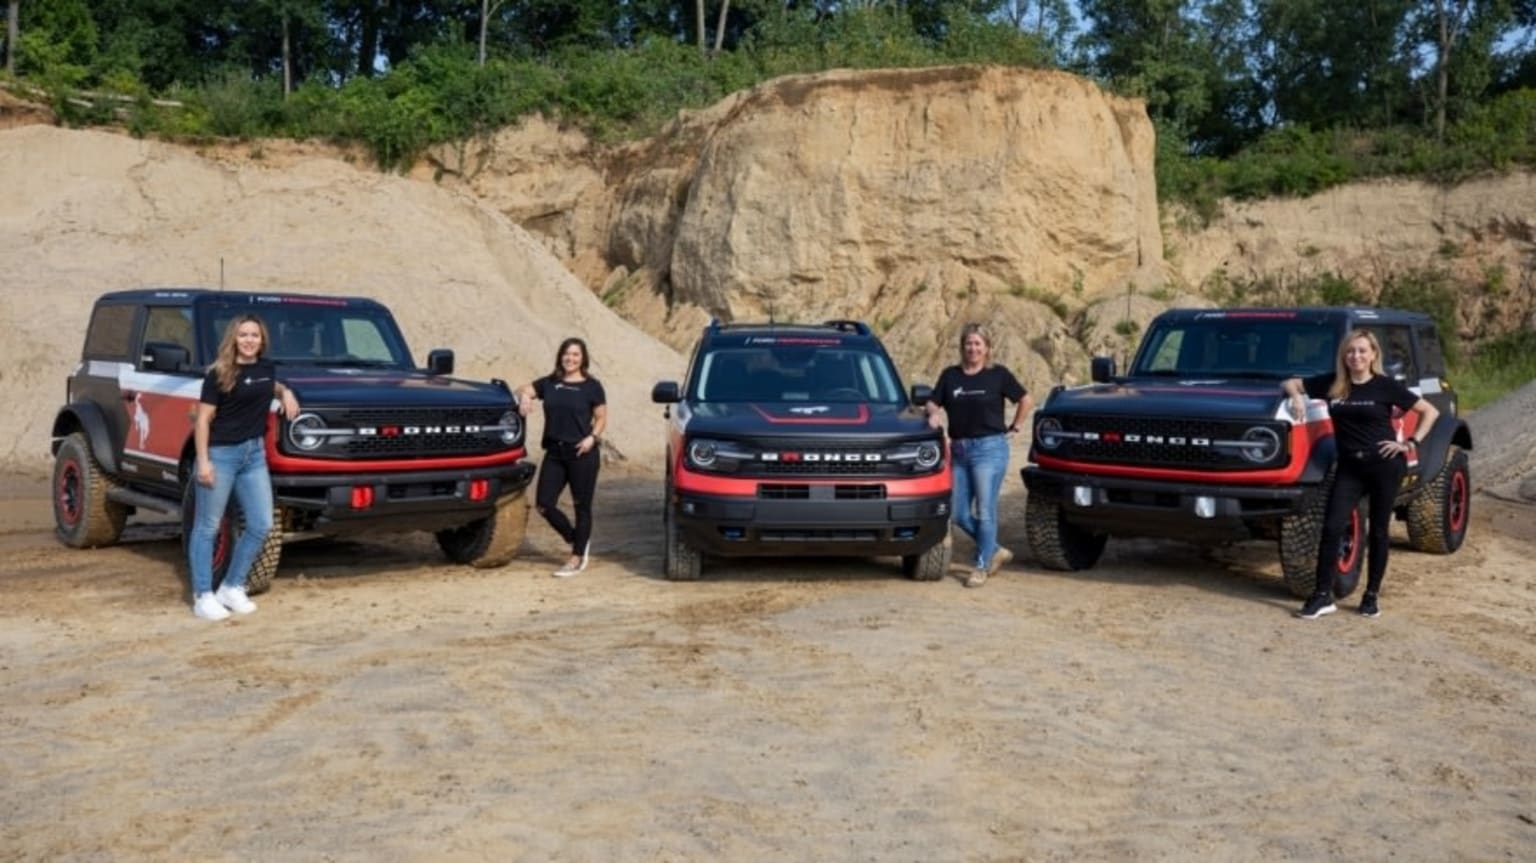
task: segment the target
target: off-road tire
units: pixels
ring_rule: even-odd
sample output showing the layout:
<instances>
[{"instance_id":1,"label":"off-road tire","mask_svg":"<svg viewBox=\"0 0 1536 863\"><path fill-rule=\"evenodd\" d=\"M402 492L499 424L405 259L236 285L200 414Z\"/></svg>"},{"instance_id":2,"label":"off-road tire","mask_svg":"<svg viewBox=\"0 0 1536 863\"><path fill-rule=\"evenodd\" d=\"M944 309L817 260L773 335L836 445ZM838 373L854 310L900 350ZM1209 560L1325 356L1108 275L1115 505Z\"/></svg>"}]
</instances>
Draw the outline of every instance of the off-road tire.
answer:
<instances>
[{"instance_id":1,"label":"off-road tire","mask_svg":"<svg viewBox=\"0 0 1536 863\"><path fill-rule=\"evenodd\" d=\"M1406 507L1406 519L1410 545L1416 550L1438 554L1449 554L1457 551L1464 541L1470 518L1470 477L1466 452L1453 444L1449 449L1444 463L1438 474Z\"/></svg>"},{"instance_id":2,"label":"off-road tire","mask_svg":"<svg viewBox=\"0 0 1536 863\"><path fill-rule=\"evenodd\" d=\"M504 566L516 557L526 533L529 511L526 489L498 500L493 514L461 527L435 532L438 545L450 561L479 568L491 568Z\"/></svg>"},{"instance_id":3,"label":"off-road tire","mask_svg":"<svg viewBox=\"0 0 1536 863\"><path fill-rule=\"evenodd\" d=\"M108 500L108 492L118 484L102 470L83 433L75 432L65 437L57 451L52 478L52 496L57 536L67 547L90 548L115 544L122 533L128 513L127 506Z\"/></svg>"},{"instance_id":4,"label":"off-road tire","mask_svg":"<svg viewBox=\"0 0 1536 863\"><path fill-rule=\"evenodd\" d=\"M251 567L245 584L248 595L258 595L269 590L280 563L283 543L282 516L280 509L274 508L273 525ZM221 585L226 575L235 544L245 527L244 512L238 498L232 494L214 540L213 551L212 585L215 590ZM191 590L191 578L188 552L196 515L195 479L190 476L184 484L181 510L182 530L182 555L187 577L187 588Z\"/></svg>"},{"instance_id":5,"label":"off-road tire","mask_svg":"<svg viewBox=\"0 0 1536 863\"><path fill-rule=\"evenodd\" d=\"M947 574L952 560L952 537L947 532L944 539L920 554L902 556L902 568L905 576L915 581L938 581Z\"/></svg>"},{"instance_id":6,"label":"off-road tire","mask_svg":"<svg viewBox=\"0 0 1536 863\"><path fill-rule=\"evenodd\" d=\"M1091 532L1067 522L1057 502L1032 495L1026 500L1025 525L1027 539L1032 552L1039 563L1047 568L1063 571L1076 571L1093 567L1103 553L1108 535Z\"/></svg>"},{"instance_id":7,"label":"off-road tire","mask_svg":"<svg viewBox=\"0 0 1536 863\"><path fill-rule=\"evenodd\" d=\"M664 512L664 547L663 574L667 581L698 581L702 575L702 554L688 543L682 532L678 527L669 504Z\"/></svg>"},{"instance_id":8,"label":"off-road tire","mask_svg":"<svg viewBox=\"0 0 1536 863\"><path fill-rule=\"evenodd\" d=\"M1331 471L1326 481L1308 493L1299 511L1281 520L1278 542L1283 580L1292 594L1299 598L1311 597L1317 586L1317 566L1328 499L1333 485L1333 477ZM1343 536L1336 560L1346 562L1344 566L1335 568L1333 594L1337 599L1347 596L1357 588L1366 549L1365 510L1363 499L1355 508L1350 525Z\"/></svg>"}]
</instances>

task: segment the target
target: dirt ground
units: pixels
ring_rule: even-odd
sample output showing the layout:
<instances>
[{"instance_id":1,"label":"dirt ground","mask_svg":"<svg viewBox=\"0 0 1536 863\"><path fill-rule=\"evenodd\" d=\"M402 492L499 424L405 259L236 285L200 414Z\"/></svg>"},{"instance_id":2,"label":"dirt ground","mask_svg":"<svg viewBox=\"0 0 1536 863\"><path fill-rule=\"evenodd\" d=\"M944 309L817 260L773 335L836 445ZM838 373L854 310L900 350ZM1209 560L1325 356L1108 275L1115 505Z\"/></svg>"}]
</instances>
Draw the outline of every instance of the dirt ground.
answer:
<instances>
[{"instance_id":1,"label":"dirt ground","mask_svg":"<svg viewBox=\"0 0 1536 863\"><path fill-rule=\"evenodd\" d=\"M194 619L183 601L175 526L139 523L120 547L74 552L54 543L44 482L10 476L0 486L0 859L973 860L1322 859L1529 860L1536 845L1536 531L1529 511L1479 498L1469 544L1450 558L1395 547L1380 620L1357 618L1352 603L1320 622L1297 622L1267 543L1204 551L1173 542L1113 542L1104 564L1079 576L1041 571L1024 556L985 588L903 581L896 561L760 560L713 565L696 585L661 581L657 478L605 475L591 570L572 580L549 577L560 556L553 532L536 524L514 564L492 572L446 566L425 536L289 545L280 577L254 616L215 625ZM1003 542L1022 549L1023 490L1005 496Z\"/></svg>"}]
</instances>

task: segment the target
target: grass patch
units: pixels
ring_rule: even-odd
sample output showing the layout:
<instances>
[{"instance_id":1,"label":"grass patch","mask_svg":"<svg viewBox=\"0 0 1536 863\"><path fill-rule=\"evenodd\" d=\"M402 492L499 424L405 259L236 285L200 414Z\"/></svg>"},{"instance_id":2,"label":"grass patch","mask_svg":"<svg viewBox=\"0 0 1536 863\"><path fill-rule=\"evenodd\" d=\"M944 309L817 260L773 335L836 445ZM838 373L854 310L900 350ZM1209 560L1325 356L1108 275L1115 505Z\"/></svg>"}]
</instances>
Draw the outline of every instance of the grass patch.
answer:
<instances>
[{"instance_id":1,"label":"grass patch","mask_svg":"<svg viewBox=\"0 0 1536 863\"><path fill-rule=\"evenodd\" d=\"M1489 341L1480 346L1464 361L1454 365L1451 374L1453 383L1460 398L1462 410L1471 411L1495 401L1510 392L1536 379L1536 332L1524 331Z\"/></svg>"}]
</instances>

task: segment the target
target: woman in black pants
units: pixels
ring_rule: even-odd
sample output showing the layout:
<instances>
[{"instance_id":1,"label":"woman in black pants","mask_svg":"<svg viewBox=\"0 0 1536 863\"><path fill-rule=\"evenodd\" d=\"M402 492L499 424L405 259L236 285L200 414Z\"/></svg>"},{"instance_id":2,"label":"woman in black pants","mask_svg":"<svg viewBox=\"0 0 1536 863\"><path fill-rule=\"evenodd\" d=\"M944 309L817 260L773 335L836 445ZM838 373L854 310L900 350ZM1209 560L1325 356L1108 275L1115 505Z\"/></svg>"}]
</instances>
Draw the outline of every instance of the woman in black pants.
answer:
<instances>
[{"instance_id":1,"label":"woman in black pants","mask_svg":"<svg viewBox=\"0 0 1536 863\"><path fill-rule=\"evenodd\" d=\"M1281 385L1291 399L1291 412L1299 423L1305 416L1307 396L1328 399L1337 450L1335 481L1328 501L1319 554L1315 589L1296 616L1311 620L1336 611L1332 595L1336 552L1351 515L1363 495L1369 497L1368 583L1358 610L1365 617L1380 616L1379 594L1386 568L1390 541L1390 521L1399 486L1405 472L1407 456L1425 439L1438 416L1438 409L1397 380L1384 374L1378 340L1368 330L1354 330L1345 337L1337 358L1335 371L1304 379L1292 377ZM1390 421L1394 408L1419 414L1410 438L1399 441Z\"/></svg>"},{"instance_id":2,"label":"woman in black pants","mask_svg":"<svg viewBox=\"0 0 1536 863\"><path fill-rule=\"evenodd\" d=\"M600 465L600 439L606 424L606 400L603 385L589 374L589 357L585 341L575 337L565 339L558 349L554 372L518 389L520 414L527 416L535 399L543 403L545 420L542 441L544 452L536 489L536 509L571 547L569 559L552 574L558 577L571 577L586 569L592 526L592 506ZM560 493L569 485L576 519L574 524L557 506Z\"/></svg>"}]
</instances>

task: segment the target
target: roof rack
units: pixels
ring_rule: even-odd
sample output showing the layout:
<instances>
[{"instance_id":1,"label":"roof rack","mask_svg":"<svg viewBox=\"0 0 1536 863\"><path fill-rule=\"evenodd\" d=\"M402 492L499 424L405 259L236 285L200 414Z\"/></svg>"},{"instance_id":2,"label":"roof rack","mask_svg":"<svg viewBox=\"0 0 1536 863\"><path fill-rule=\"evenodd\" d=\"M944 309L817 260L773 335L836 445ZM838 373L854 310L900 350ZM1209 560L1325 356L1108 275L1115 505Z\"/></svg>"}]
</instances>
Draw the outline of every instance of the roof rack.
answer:
<instances>
[{"instance_id":1,"label":"roof rack","mask_svg":"<svg viewBox=\"0 0 1536 863\"><path fill-rule=\"evenodd\" d=\"M832 329L840 332L866 336L872 335L870 328L864 322L848 319L836 319L826 321L820 324L785 322L723 322L717 318L713 318L706 329L712 333L728 331L767 331L789 329Z\"/></svg>"},{"instance_id":2,"label":"roof rack","mask_svg":"<svg viewBox=\"0 0 1536 863\"><path fill-rule=\"evenodd\" d=\"M871 332L869 327L863 322L850 319L832 319L824 322L824 326L830 327L842 332L849 332L864 336L868 336Z\"/></svg>"}]
</instances>

